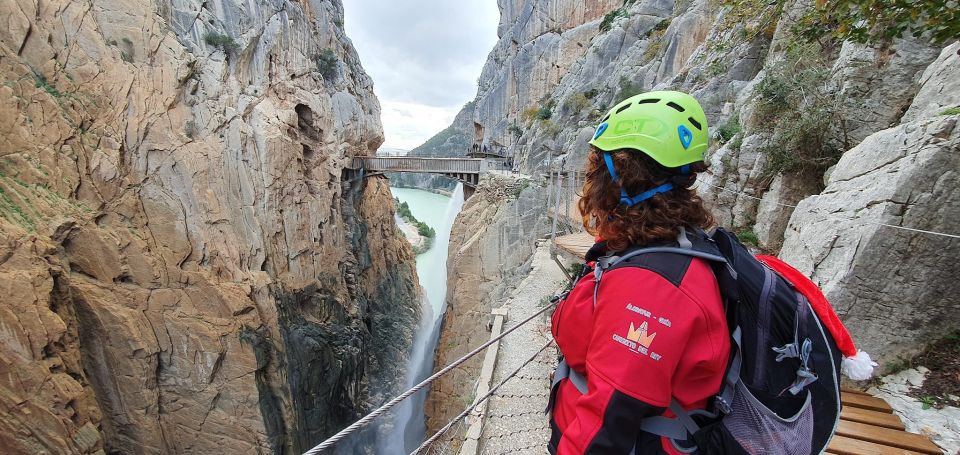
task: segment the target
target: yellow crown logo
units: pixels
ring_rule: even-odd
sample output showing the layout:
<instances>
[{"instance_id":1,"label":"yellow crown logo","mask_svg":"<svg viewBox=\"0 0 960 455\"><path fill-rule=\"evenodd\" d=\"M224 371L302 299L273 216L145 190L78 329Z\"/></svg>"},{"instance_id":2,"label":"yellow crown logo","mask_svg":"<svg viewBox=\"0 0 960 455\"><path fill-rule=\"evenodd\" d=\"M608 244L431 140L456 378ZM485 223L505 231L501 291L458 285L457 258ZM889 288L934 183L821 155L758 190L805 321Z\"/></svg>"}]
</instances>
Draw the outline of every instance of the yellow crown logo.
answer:
<instances>
[{"instance_id":1,"label":"yellow crown logo","mask_svg":"<svg viewBox=\"0 0 960 455\"><path fill-rule=\"evenodd\" d=\"M637 343L645 348L649 348L656 336L656 333L648 334L648 322L646 321L640 325L639 329L635 328L634 324L631 322L627 338L628 339Z\"/></svg>"}]
</instances>

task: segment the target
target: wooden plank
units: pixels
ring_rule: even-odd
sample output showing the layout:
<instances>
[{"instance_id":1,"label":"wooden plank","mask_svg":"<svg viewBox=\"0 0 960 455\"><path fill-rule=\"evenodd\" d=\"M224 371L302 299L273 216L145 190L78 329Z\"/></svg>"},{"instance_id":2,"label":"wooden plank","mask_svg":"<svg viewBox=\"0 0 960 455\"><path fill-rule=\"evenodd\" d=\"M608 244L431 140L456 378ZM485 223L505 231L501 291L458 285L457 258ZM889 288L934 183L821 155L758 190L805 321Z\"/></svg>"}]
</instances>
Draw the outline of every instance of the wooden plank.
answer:
<instances>
[{"instance_id":1,"label":"wooden plank","mask_svg":"<svg viewBox=\"0 0 960 455\"><path fill-rule=\"evenodd\" d=\"M938 446L925 437L917 434L908 433L903 431L880 427L849 421L841 420L836 433L837 435L897 448L928 454L938 455L943 453Z\"/></svg>"},{"instance_id":2,"label":"wooden plank","mask_svg":"<svg viewBox=\"0 0 960 455\"><path fill-rule=\"evenodd\" d=\"M594 238L589 234L584 232L582 233L574 234L563 236L558 236L555 240L555 245L559 248L581 259L582 261L590 247L592 247L594 243Z\"/></svg>"},{"instance_id":3,"label":"wooden plank","mask_svg":"<svg viewBox=\"0 0 960 455\"><path fill-rule=\"evenodd\" d=\"M834 436L827 450L827 453L842 455L920 455L920 452L916 452L900 448L887 446L865 441L850 438L842 436Z\"/></svg>"},{"instance_id":4,"label":"wooden plank","mask_svg":"<svg viewBox=\"0 0 960 455\"><path fill-rule=\"evenodd\" d=\"M905 427L899 418L894 414L853 407L843 407L840 415L840 419L849 421L862 423L871 425L904 431Z\"/></svg>"},{"instance_id":5,"label":"wooden plank","mask_svg":"<svg viewBox=\"0 0 960 455\"><path fill-rule=\"evenodd\" d=\"M884 400L871 396L865 395L841 393L841 401L844 406L848 406L888 413L892 413L893 409Z\"/></svg>"},{"instance_id":6,"label":"wooden plank","mask_svg":"<svg viewBox=\"0 0 960 455\"><path fill-rule=\"evenodd\" d=\"M845 394L850 394L865 395L870 396L870 394L864 391L859 390L846 387L841 387L841 392Z\"/></svg>"}]
</instances>

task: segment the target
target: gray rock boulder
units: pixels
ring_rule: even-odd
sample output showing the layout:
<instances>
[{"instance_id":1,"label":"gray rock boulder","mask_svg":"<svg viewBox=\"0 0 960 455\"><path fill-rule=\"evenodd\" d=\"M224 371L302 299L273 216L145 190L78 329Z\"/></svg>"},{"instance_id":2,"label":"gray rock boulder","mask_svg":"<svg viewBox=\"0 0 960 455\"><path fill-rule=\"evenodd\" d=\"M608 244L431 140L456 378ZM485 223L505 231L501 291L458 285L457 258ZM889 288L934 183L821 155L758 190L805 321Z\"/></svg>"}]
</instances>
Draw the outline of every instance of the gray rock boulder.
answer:
<instances>
[{"instance_id":1,"label":"gray rock boulder","mask_svg":"<svg viewBox=\"0 0 960 455\"><path fill-rule=\"evenodd\" d=\"M879 358L888 360L914 349L922 343L956 328L960 320L960 263L960 238L923 233L919 230L960 234L960 139L959 116L941 116L902 125L873 134L843 156L832 173L825 191L800 202L787 229L781 256L813 279L823 290L852 334L859 347Z\"/></svg>"},{"instance_id":2,"label":"gray rock boulder","mask_svg":"<svg viewBox=\"0 0 960 455\"><path fill-rule=\"evenodd\" d=\"M922 86L903 118L905 122L936 115L940 115L945 109L953 107L960 107L960 42L956 42L943 49L936 61L927 68L921 77Z\"/></svg>"}]
</instances>

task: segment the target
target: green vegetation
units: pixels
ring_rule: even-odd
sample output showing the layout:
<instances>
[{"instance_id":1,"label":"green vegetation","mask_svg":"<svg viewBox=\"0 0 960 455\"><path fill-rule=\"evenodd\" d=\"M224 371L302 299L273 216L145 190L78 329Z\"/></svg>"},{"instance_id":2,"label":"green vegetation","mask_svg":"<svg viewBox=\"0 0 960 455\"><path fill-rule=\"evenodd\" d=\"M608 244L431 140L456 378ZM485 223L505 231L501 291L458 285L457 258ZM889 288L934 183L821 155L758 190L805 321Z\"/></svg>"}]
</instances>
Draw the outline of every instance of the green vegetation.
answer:
<instances>
[{"instance_id":1,"label":"green vegetation","mask_svg":"<svg viewBox=\"0 0 960 455\"><path fill-rule=\"evenodd\" d=\"M774 34L778 20L783 11L783 0L721 0L720 4L724 10L716 26L717 38L708 39L706 43L706 52L702 54L700 58L711 58L707 61L702 61L706 69L698 77L714 77L729 71L732 59L728 53L742 44L752 41L761 36L770 39Z\"/></svg>"},{"instance_id":2,"label":"green vegetation","mask_svg":"<svg viewBox=\"0 0 960 455\"><path fill-rule=\"evenodd\" d=\"M315 58L317 69L324 79L331 80L336 76L339 63L339 59L332 49L328 48L324 48Z\"/></svg>"},{"instance_id":3,"label":"green vegetation","mask_svg":"<svg viewBox=\"0 0 960 455\"><path fill-rule=\"evenodd\" d=\"M829 80L830 68L821 60L817 49L809 44L798 43L787 47L783 60L774 64L756 88L757 100L756 119L761 128L772 133L772 137L760 151L767 155L766 173L773 176L780 173L821 175L825 170L836 163L842 153L838 144L831 142L829 135L833 126L845 124L836 109L838 101L826 86Z\"/></svg>"},{"instance_id":4,"label":"green vegetation","mask_svg":"<svg viewBox=\"0 0 960 455\"><path fill-rule=\"evenodd\" d=\"M650 62L656 58L660 53L663 48L664 43L661 39L662 35L654 38L650 41L644 51L643 56L641 61L645 64Z\"/></svg>"},{"instance_id":5,"label":"green vegetation","mask_svg":"<svg viewBox=\"0 0 960 455\"><path fill-rule=\"evenodd\" d=\"M888 375L891 374L895 374L911 368L912 359L903 357L902 355L898 355L896 359L892 361L888 362L884 365L884 374Z\"/></svg>"},{"instance_id":6,"label":"green vegetation","mask_svg":"<svg viewBox=\"0 0 960 455\"><path fill-rule=\"evenodd\" d=\"M536 118L540 120L549 120L552 116L552 109L549 107L542 107L537 110Z\"/></svg>"},{"instance_id":7,"label":"green vegetation","mask_svg":"<svg viewBox=\"0 0 960 455\"><path fill-rule=\"evenodd\" d=\"M569 112L577 113L582 111L590 104L590 100L585 94L581 93L576 93L567 99L564 103L564 111Z\"/></svg>"},{"instance_id":8,"label":"green vegetation","mask_svg":"<svg viewBox=\"0 0 960 455\"><path fill-rule=\"evenodd\" d=\"M520 179L513 187L511 194L514 198L518 198L523 191L529 187L531 183L529 179Z\"/></svg>"},{"instance_id":9,"label":"green vegetation","mask_svg":"<svg viewBox=\"0 0 960 455\"><path fill-rule=\"evenodd\" d=\"M63 94L50 84L46 77L42 74L34 73L35 87L42 89L55 98L59 98L63 96Z\"/></svg>"},{"instance_id":10,"label":"green vegetation","mask_svg":"<svg viewBox=\"0 0 960 455\"><path fill-rule=\"evenodd\" d=\"M425 223L416 219L410 210L409 205L405 202L400 202L398 198L394 198L394 203L397 215L407 222L417 227L418 234L427 239L424 245L419 248L415 248L415 253L420 254L429 249L432 245L432 241L436 237L436 233L434 229Z\"/></svg>"},{"instance_id":11,"label":"green vegetation","mask_svg":"<svg viewBox=\"0 0 960 455\"><path fill-rule=\"evenodd\" d=\"M615 99L617 103L627 98L640 94L644 92L642 85L639 83L635 83L623 75L619 81L619 90Z\"/></svg>"},{"instance_id":12,"label":"green vegetation","mask_svg":"<svg viewBox=\"0 0 960 455\"><path fill-rule=\"evenodd\" d=\"M742 127L739 120L739 116L738 112L733 112L726 122L718 126L716 132L716 139L720 145L724 144L728 142L741 132Z\"/></svg>"},{"instance_id":13,"label":"green vegetation","mask_svg":"<svg viewBox=\"0 0 960 455\"><path fill-rule=\"evenodd\" d=\"M611 30L614 22L619 18L623 17L627 17L626 8L622 7L609 12L604 16L604 17L600 24L599 28L601 32L607 32Z\"/></svg>"},{"instance_id":14,"label":"green vegetation","mask_svg":"<svg viewBox=\"0 0 960 455\"><path fill-rule=\"evenodd\" d=\"M416 222L418 233L422 236L430 238L435 238L436 234L434 229L423 222L419 221Z\"/></svg>"},{"instance_id":15,"label":"green vegetation","mask_svg":"<svg viewBox=\"0 0 960 455\"><path fill-rule=\"evenodd\" d=\"M28 216L16 201L8 195L1 185L0 187L0 216L10 222L20 226L32 233L36 231L36 225L34 220Z\"/></svg>"},{"instance_id":16,"label":"green vegetation","mask_svg":"<svg viewBox=\"0 0 960 455\"><path fill-rule=\"evenodd\" d=\"M521 121L525 124L528 125L534 121L537 117L538 111L539 113L539 108L535 107L528 107L521 111L520 114Z\"/></svg>"},{"instance_id":17,"label":"green vegetation","mask_svg":"<svg viewBox=\"0 0 960 455\"><path fill-rule=\"evenodd\" d=\"M948 108L940 112L939 115L960 115L960 106L958 106L954 107Z\"/></svg>"},{"instance_id":18,"label":"green vegetation","mask_svg":"<svg viewBox=\"0 0 960 455\"><path fill-rule=\"evenodd\" d=\"M550 119L553 115L553 109L556 105L556 100L548 100L544 105L539 107L531 106L521 111L520 117L525 126L530 126L534 121L538 121L542 125L548 124Z\"/></svg>"},{"instance_id":19,"label":"green vegetation","mask_svg":"<svg viewBox=\"0 0 960 455\"><path fill-rule=\"evenodd\" d=\"M222 50L224 53L229 55L236 52L240 46L234 39L227 35L216 32L207 32L204 36L204 40L206 44L216 47Z\"/></svg>"},{"instance_id":20,"label":"green vegetation","mask_svg":"<svg viewBox=\"0 0 960 455\"><path fill-rule=\"evenodd\" d=\"M515 124L511 124L508 128L508 131L515 136L519 137L523 134L523 130L519 126Z\"/></svg>"},{"instance_id":21,"label":"green vegetation","mask_svg":"<svg viewBox=\"0 0 960 455\"><path fill-rule=\"evenodd\" d=\"M960 38L960 8L955 0L924 0L909 2L898 0L845 0L827 1L819 0L797 23L796 30L801 36L812 42L824 43L824 38L838 41L849 40L862 43L869 42L884 42L908 34L915 37L928 36L935 43L942 43Z\"/></svg>"},{"instance_id":22,"label":"green vegetation","mask_svg":"<svg viewBox=\"0 0 960 455\"><path fill-rule=\"evenodd\" d=\"M736 235L739 240L744 243L756 246L760 246L760 242L758 236L754 231L750 230L744 230L737 233Z\"/></svg>"},{"instance_id":23,"label":"green vegetation","mask_svg":"<svg viewBox=\"0 0 960 455\"><path fill-rule=\"evenodd\" d=\"M429 139L423 144L418 147L411 153L412 155L433 157L438 156L454 156L470 148L470 138L466 135L452 126L446 128Z\"/></svg>"}]
</instances>

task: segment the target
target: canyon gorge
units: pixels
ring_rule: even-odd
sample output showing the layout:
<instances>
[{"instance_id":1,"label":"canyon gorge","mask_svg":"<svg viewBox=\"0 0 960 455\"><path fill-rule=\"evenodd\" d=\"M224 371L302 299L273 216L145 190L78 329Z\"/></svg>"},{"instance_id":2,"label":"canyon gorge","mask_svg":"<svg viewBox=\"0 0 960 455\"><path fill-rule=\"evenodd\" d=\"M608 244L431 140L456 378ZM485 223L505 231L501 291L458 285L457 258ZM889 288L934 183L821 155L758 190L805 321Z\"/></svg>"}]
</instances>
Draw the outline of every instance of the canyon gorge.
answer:
<instances>
[{"instance_id":1,"label":"canyon gorge","mask_svg":"<svg viewBox=\"0 0 960 455\"><path fill-rule=\"evenodd\" d=\"M605 111L627 96L659 88L693 93L707 112L713 144L697 187L721 225L735 231L756 250L780 255L820 285L861 347L887 366L953 331L960 322L960 134L960 42L921 35L865 40L802 37L798 29L815 5L807 0L499 0L499 37L478 80L477 94L446 129L410 154L415 156L464 157L475 143L508 155L516 171L487 174L452 218L444 269L418 270L414 251L396 227L390 185L453 191L456 183L433 175L360 175L351 169L353 157L374 155L384 140L380 104L345 29L343 0L0 0L0 213L0 448L14 454L302 453L412 385L425 371L411 375L408 363L445 366L488 339L491 314L529 273L539 244L554 234L579 231L578 221L552 219L559 195L549 174L576 175L589 151L587 144ZM480 356L434 383L424 403L410 411L432 434L471 403L481 366ZM393 441L392 426L379 421L342 445L340 453L374 453L372 441ZM439 295L425 302L423 280L446 280ZM424 338L437 348L416 350Z\"/></svg>"}]
</instances>

